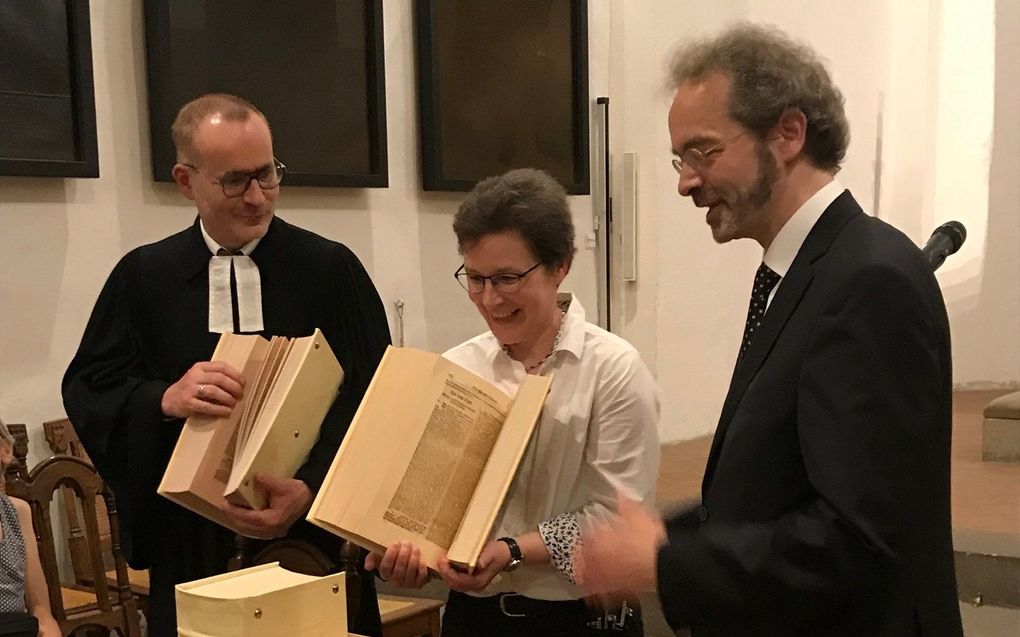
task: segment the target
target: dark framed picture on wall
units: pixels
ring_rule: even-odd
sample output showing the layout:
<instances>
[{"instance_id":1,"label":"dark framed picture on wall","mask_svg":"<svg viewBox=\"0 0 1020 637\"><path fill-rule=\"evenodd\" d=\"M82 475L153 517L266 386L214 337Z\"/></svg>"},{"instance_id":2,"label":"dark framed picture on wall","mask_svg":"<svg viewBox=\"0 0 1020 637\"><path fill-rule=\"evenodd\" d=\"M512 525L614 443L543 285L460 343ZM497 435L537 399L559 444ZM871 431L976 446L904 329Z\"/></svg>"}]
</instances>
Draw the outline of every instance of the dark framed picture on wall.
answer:
<instances>
[{"instance_id":1,"label":"dark framed picture on wall","mask_svg":"<svg viewBox=\"0 0 1020 637\"><path fill-rule=\"evenodd\" d=\"M359 187L384 187L388 185L382 18L382 0L321 0L301 2L250 2L246 0L145 0L144 10L153 177L158 181L170 181L175 155L169 129L181 105L205 93L224 92L248 99L265 114L272 127L275 154L287 167L285 185Z\"/></svg>"},{"instance_id":2,"label":"dark framed picture on wall","mask_svg":"<svg viewBox=\"0 0 1020 637\"><path fill-rule=\"evenodd\" d=\"M480 2L476 0L415 0L415 21L423 188L428 191L467 191L480 179L520 167L544 168L572 194L590 193L587 16L587 0L516 0L512 2Z\"/></svg>"},{"instance_id":3,"label":"dark framed picture on wall","mask_svg":"<svg viewBox=\"0 0 1020 637\"><path fill-rule=\"evenodd\" d=\"M89 12L89 0L40 0L22 1L8 0L0 3L0 175L59 177L99 177L99 168Z\"/></svg>"}]
</instances>

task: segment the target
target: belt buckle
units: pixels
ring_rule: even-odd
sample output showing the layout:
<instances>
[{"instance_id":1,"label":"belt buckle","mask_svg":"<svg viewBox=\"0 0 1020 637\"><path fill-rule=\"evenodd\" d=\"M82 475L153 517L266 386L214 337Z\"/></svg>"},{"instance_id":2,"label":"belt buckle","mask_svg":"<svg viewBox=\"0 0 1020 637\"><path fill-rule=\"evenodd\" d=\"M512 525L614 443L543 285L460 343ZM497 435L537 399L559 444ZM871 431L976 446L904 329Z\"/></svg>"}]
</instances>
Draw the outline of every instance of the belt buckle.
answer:
<instances>
[{"instance_id":1,"label":"belt buckle","mask_svg":"<svg viewBox=\"0 0 1020 637\"><path fill-rule=\"evenodd\" d=\"M628 607L627 603L623 602L618 615L610 611L606 611L603 615L594 620L587 623L588 627L596 630L613 631L618 631L623 632L627 619L633 616L634 612L632 608Z\"/></svg>"},{"instance_id":2,"label":"belt buckle","mask_svg":"<svg viewBox=\"0 0 1020 637\"><path fill-rule=\"evenodd\" d=\"M500 611L507 617L520 618L529 616L525 613L513 613L507 610L505 603L505 600L510 597L523 597L522 595L515 593L506 593L499 596L498 603Z\"/></svg>"}]
</instances>

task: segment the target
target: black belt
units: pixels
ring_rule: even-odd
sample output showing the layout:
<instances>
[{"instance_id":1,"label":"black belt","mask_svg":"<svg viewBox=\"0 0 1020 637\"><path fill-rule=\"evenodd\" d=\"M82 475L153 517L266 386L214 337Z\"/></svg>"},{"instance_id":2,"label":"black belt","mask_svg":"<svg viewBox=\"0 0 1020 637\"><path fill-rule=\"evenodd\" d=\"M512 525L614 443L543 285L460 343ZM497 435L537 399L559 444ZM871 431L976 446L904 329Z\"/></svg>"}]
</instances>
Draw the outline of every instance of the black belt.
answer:
<instances>
[{"instance_id":1,"label":"black belt","mask_svg":"<svg viewBox=\"0 0 1020 637\"><path fill-rule=\"evenodd\" d=\"M564 612L575 611L585 607L583 600L570 600L558 601L534 599L515 593L501 593L493 596L483 597L478 597L451 591L451 596L457 595L464 603L497 608L505 617L543 619L551 617L561 617Z\"/></svg>"},{"instance_id":2,"label":"black belt","mask_svg":"<svg viewBox=\"0 0 1020 637\"><path fill-rule=\"evenodd\" d=\"M625 605L612 611L599 611L588 607L583 599L558 601L534 599L515 593L501 593L493 596L479 597L468 595L452 590L449 596L458 598L458 603L472 605L480 609L484 608L512 619L559 620L574 615L586 622L589 628L610 632L626 631L625 626L637 628L636 634L641 634L640 608ZM637 626L627 626L633 623Z\"/></svg>"}]
</instances>

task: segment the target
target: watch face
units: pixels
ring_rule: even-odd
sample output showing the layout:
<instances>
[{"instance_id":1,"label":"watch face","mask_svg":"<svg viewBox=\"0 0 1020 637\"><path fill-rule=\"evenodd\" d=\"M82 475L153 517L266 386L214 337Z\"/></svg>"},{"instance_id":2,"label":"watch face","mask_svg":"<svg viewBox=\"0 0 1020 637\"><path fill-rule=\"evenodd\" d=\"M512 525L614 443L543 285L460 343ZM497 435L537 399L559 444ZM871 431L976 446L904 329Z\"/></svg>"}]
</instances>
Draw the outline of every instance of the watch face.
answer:
<instances>
[{"instance_id":1,"label":"watch face","mask_svg":"<svg viewBox=\"0 0 1020 637\"><path fill-rule=\"evenodd\" d=\"M509 562L505 568L505 572L510 572L518 568L523 562L523 560L518 558L511 558L510 562Z\"/></svg>"}]
</instances>

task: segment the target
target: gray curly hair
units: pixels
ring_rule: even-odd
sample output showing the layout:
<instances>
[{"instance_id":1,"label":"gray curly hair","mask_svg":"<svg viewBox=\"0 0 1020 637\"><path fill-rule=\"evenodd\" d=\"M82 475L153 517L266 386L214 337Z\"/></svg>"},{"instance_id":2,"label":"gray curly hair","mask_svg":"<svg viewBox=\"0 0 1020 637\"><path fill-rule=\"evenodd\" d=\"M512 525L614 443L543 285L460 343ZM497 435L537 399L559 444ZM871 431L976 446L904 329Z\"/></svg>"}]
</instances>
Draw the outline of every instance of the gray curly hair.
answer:
<instances>
[{"instance_id":1,"label":"gray curly hair","mask_svg":"<svg viewBox=\"0 0 1020 637\"><path fill-rule=\"evenodd\" d=\"M739 23L713 37L689 43L675 53L670 78L674 90L686 82L702 80L715 73L723 73L731 79L729 116L762 139L788 109L797 108L806 116L807 126L804 152L816 168L838 173L849 143L849 127L844 110L844 96L834 84L821 59L811 48L795 41L777 28L747 23Z\"/></svg>"}]
</instances>

